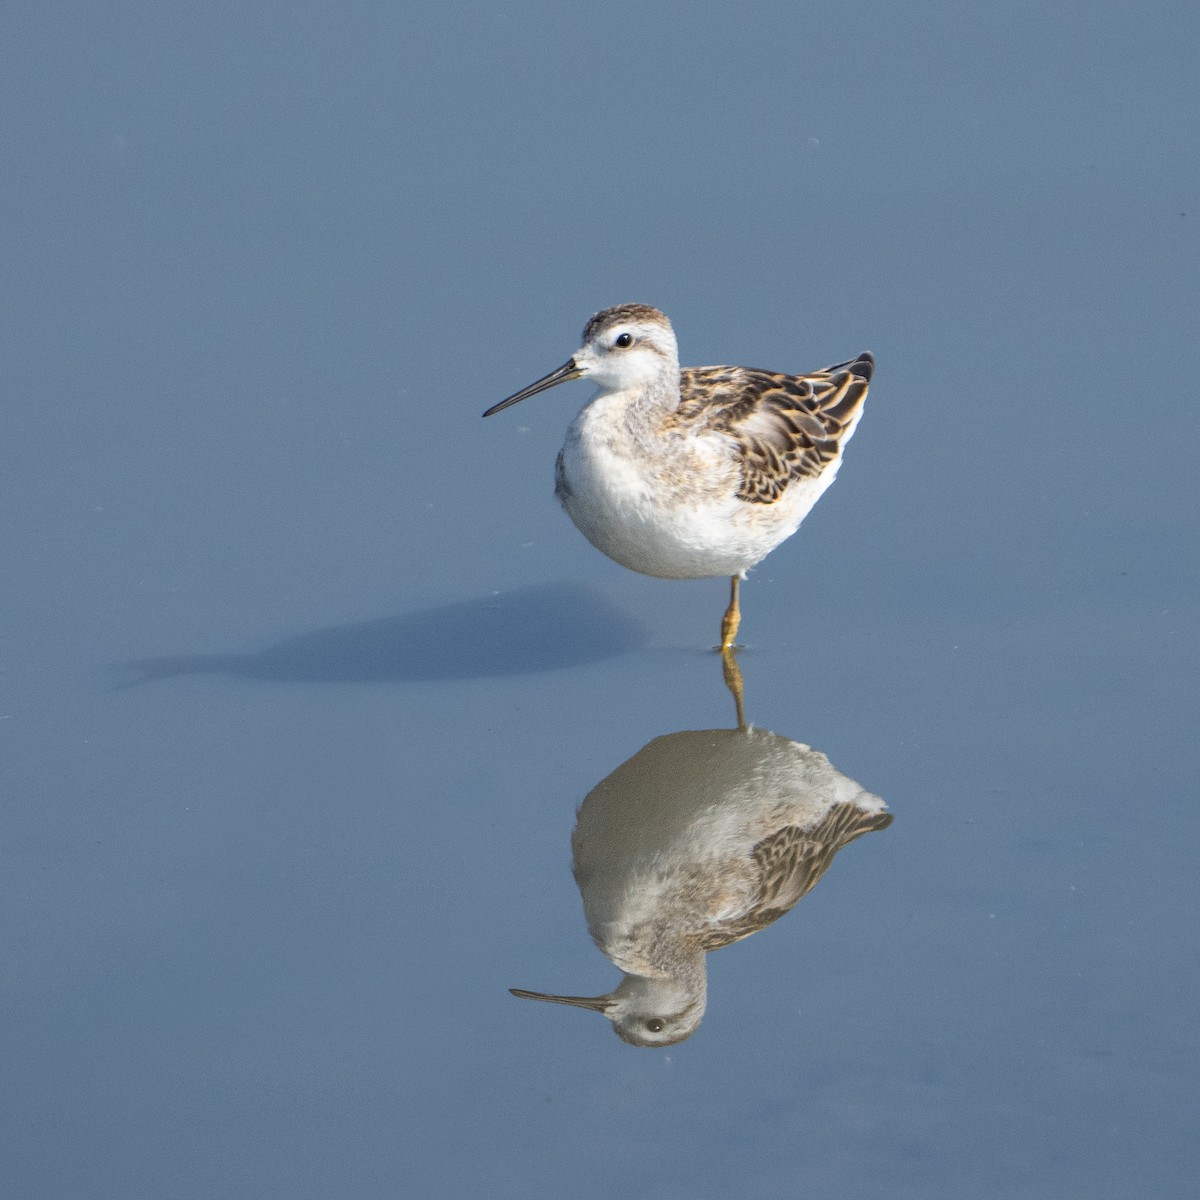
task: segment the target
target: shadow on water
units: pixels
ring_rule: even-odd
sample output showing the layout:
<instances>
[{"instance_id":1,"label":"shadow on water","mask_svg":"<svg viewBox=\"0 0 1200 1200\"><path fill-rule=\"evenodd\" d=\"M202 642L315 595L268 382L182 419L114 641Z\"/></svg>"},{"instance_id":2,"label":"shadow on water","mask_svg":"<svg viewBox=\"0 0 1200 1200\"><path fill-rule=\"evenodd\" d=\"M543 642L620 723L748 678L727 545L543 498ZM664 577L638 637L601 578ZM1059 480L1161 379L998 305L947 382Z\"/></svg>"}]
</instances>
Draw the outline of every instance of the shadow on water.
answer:
<instances>
[{"instance_id":1,"label":"shadow on water","mask_svg":"<svg viewBox=\"0 0 1200 1200\"><path fill-rule=\"evenodd\" d=\"M168 656L131 661L121 668L133 674L118 686L126 687L192 673L226 673L276 682L355 683L467 679L544 672L608 659L644 645L646 635L637 622L592 590L569 583L539 585L475 600L393 616L326 627L291 637L255 653Z\"/></svg>"}]
</instances>

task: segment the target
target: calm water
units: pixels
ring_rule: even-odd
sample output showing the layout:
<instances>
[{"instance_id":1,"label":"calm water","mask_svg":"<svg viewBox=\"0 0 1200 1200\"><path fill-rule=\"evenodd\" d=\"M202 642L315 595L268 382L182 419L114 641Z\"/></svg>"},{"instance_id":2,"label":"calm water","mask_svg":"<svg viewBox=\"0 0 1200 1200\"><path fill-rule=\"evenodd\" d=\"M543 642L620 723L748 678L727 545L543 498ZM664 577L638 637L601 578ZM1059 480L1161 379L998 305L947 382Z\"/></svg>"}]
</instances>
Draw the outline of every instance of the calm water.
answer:
<instances>
[{"instance_id":1,"label":"calm water","mask_svg":"<svg viewBox=\"0 0 1200 1200\"><path fill-rule=\"evenodd\" d=\"M1200 264L1196 5L876 4L567 8L557 5L28 6L3 18L0 108L5 159L0 481L4 576L0 678L1 1194L34 1200L189 1197L1065 1197L1192 1196L1198 1171L1197 602L1195 443ZM598 995L621 975L590 942L570 866L575 809L595 785L659 736L733 726L715 641L726 585L655 581L623 572L589 547L552 503L552 458L586 387L561 388L485 424L482 410L566 358L594 309L630 299L658 304L674 319L684 359L803 371L871 348L880 367L837 485L743 589L747 718L757 727L816 748L893 812L894 825L851 844L789 916L708 958L708 1012L693 1038L661 1051L623 1045L596 1014L512 999L509 986Z\"/></svg>"}]
</instances>

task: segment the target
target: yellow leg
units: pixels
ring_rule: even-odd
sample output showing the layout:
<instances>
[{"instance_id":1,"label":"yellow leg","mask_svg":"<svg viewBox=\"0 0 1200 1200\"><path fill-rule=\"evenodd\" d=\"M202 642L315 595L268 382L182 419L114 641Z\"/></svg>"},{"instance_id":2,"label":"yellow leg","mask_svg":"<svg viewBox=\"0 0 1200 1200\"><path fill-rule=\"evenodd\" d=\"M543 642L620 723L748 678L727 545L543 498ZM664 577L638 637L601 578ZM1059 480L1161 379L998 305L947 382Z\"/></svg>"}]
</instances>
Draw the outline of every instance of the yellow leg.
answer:
<instances>
[{"instance_id":1,"label":"yellow leg","mask_svg":"<svg viewBox=\"0 0 1200 1200\"><path fill-rule=\"evenodd\" d=\"M735 651L731 648L727 648L722 651L724 682L733 696L735 703L738 730L746 730L744 711L744 688L743 677L736 659Z\"/></svg>"},{"instance_id":2,"label":"yellow leg","mask_svg":"<svg viewBox=\"0 0 1200 1200\"><path fill-rule=\"evenodd\" d=\"M731 650L740 625L739 589L740 575L734 575L731 579L731 592L729 605L722 620L721 637L721 651Z\"/></svg>"}]
</instances>

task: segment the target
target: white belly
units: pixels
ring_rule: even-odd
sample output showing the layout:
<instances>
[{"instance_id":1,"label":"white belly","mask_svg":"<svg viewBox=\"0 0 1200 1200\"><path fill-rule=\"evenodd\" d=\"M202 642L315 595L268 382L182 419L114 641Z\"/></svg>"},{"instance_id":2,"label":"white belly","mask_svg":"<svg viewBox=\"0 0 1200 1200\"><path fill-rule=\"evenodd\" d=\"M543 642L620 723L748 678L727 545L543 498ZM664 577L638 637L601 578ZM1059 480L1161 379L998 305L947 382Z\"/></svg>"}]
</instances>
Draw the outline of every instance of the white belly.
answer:
<instances>
[{"instance_id":1,"label":"white belly","mask_svg":"<svg viewBox=\"0 0 1200 1200\"><path fill-rule=\"evenodd\" d=\"M737 499L738 472L722 440L690 444L685 453L672 462L589 432L582 414L570 431L559 460L558 497L576 526L593 545L621 565L647 575L668 578L692 578L735 575L753 566L794 531L834 475L831 469L818 481L802 481L772 505L754 504Z\"/></svg>"}]
</instances>

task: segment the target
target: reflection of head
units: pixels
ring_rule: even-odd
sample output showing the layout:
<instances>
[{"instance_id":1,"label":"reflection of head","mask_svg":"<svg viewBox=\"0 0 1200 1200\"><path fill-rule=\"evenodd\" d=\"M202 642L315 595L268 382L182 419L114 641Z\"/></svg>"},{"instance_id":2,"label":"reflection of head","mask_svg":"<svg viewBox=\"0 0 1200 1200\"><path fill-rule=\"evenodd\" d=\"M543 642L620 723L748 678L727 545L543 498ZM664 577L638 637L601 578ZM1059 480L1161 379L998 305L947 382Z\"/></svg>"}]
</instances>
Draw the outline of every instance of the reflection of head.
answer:
<instances>
[{"instance_id":1,"label":"reflection of head","mask_svg":"<svg viewBox=\"0 0 1200 1200\"><path fill-rule=\"evenodd\" d=\"M663 981L628 975L614 992L617 1003L611 1015L615 1032L627 1043L642 1046L667 1046L686 1040L698 1027L706 1009L706 990L704 976L700 975L698 995L672 981Z\"/></svg>"},{"instance_id":2,"label":"reflection of head","mask_svg":"<svg viewBox=\"0 0 1200 1200\"><path fill-rule=\"evenodd\" d=\"M699 995L681 981L627 976L613 993L595 997L566 996L511 989L516 997L568 1005L600 1012L612 1021L614 1030L621 1039L632 1045L655 1047L671 1045L685 1040L698 1028L706 1007L704 979L701 973Z\"/></svg>"},{"instance_id":3,"label":"reflection of head","mask_svg":"<svg viewBox=\"0 0 1200 1200\"><path fill-rule=\"evenodd\" d=\"M580 808L572 840L574 871L593 941L625 976L614 992L592 997L514 991L519 997L584 1008L606 1015L623 1041L640 1046L666 1046L686 1039L699 1027L707 1003L706 954L755 933L780 918L817 884L843 846L869 832L885 828L892 820L883 802L832 766L826 756L805 745L761 729L744 727L733 730L686 731L656 738L592 789Z\"/></svg>"}]
</instances>

